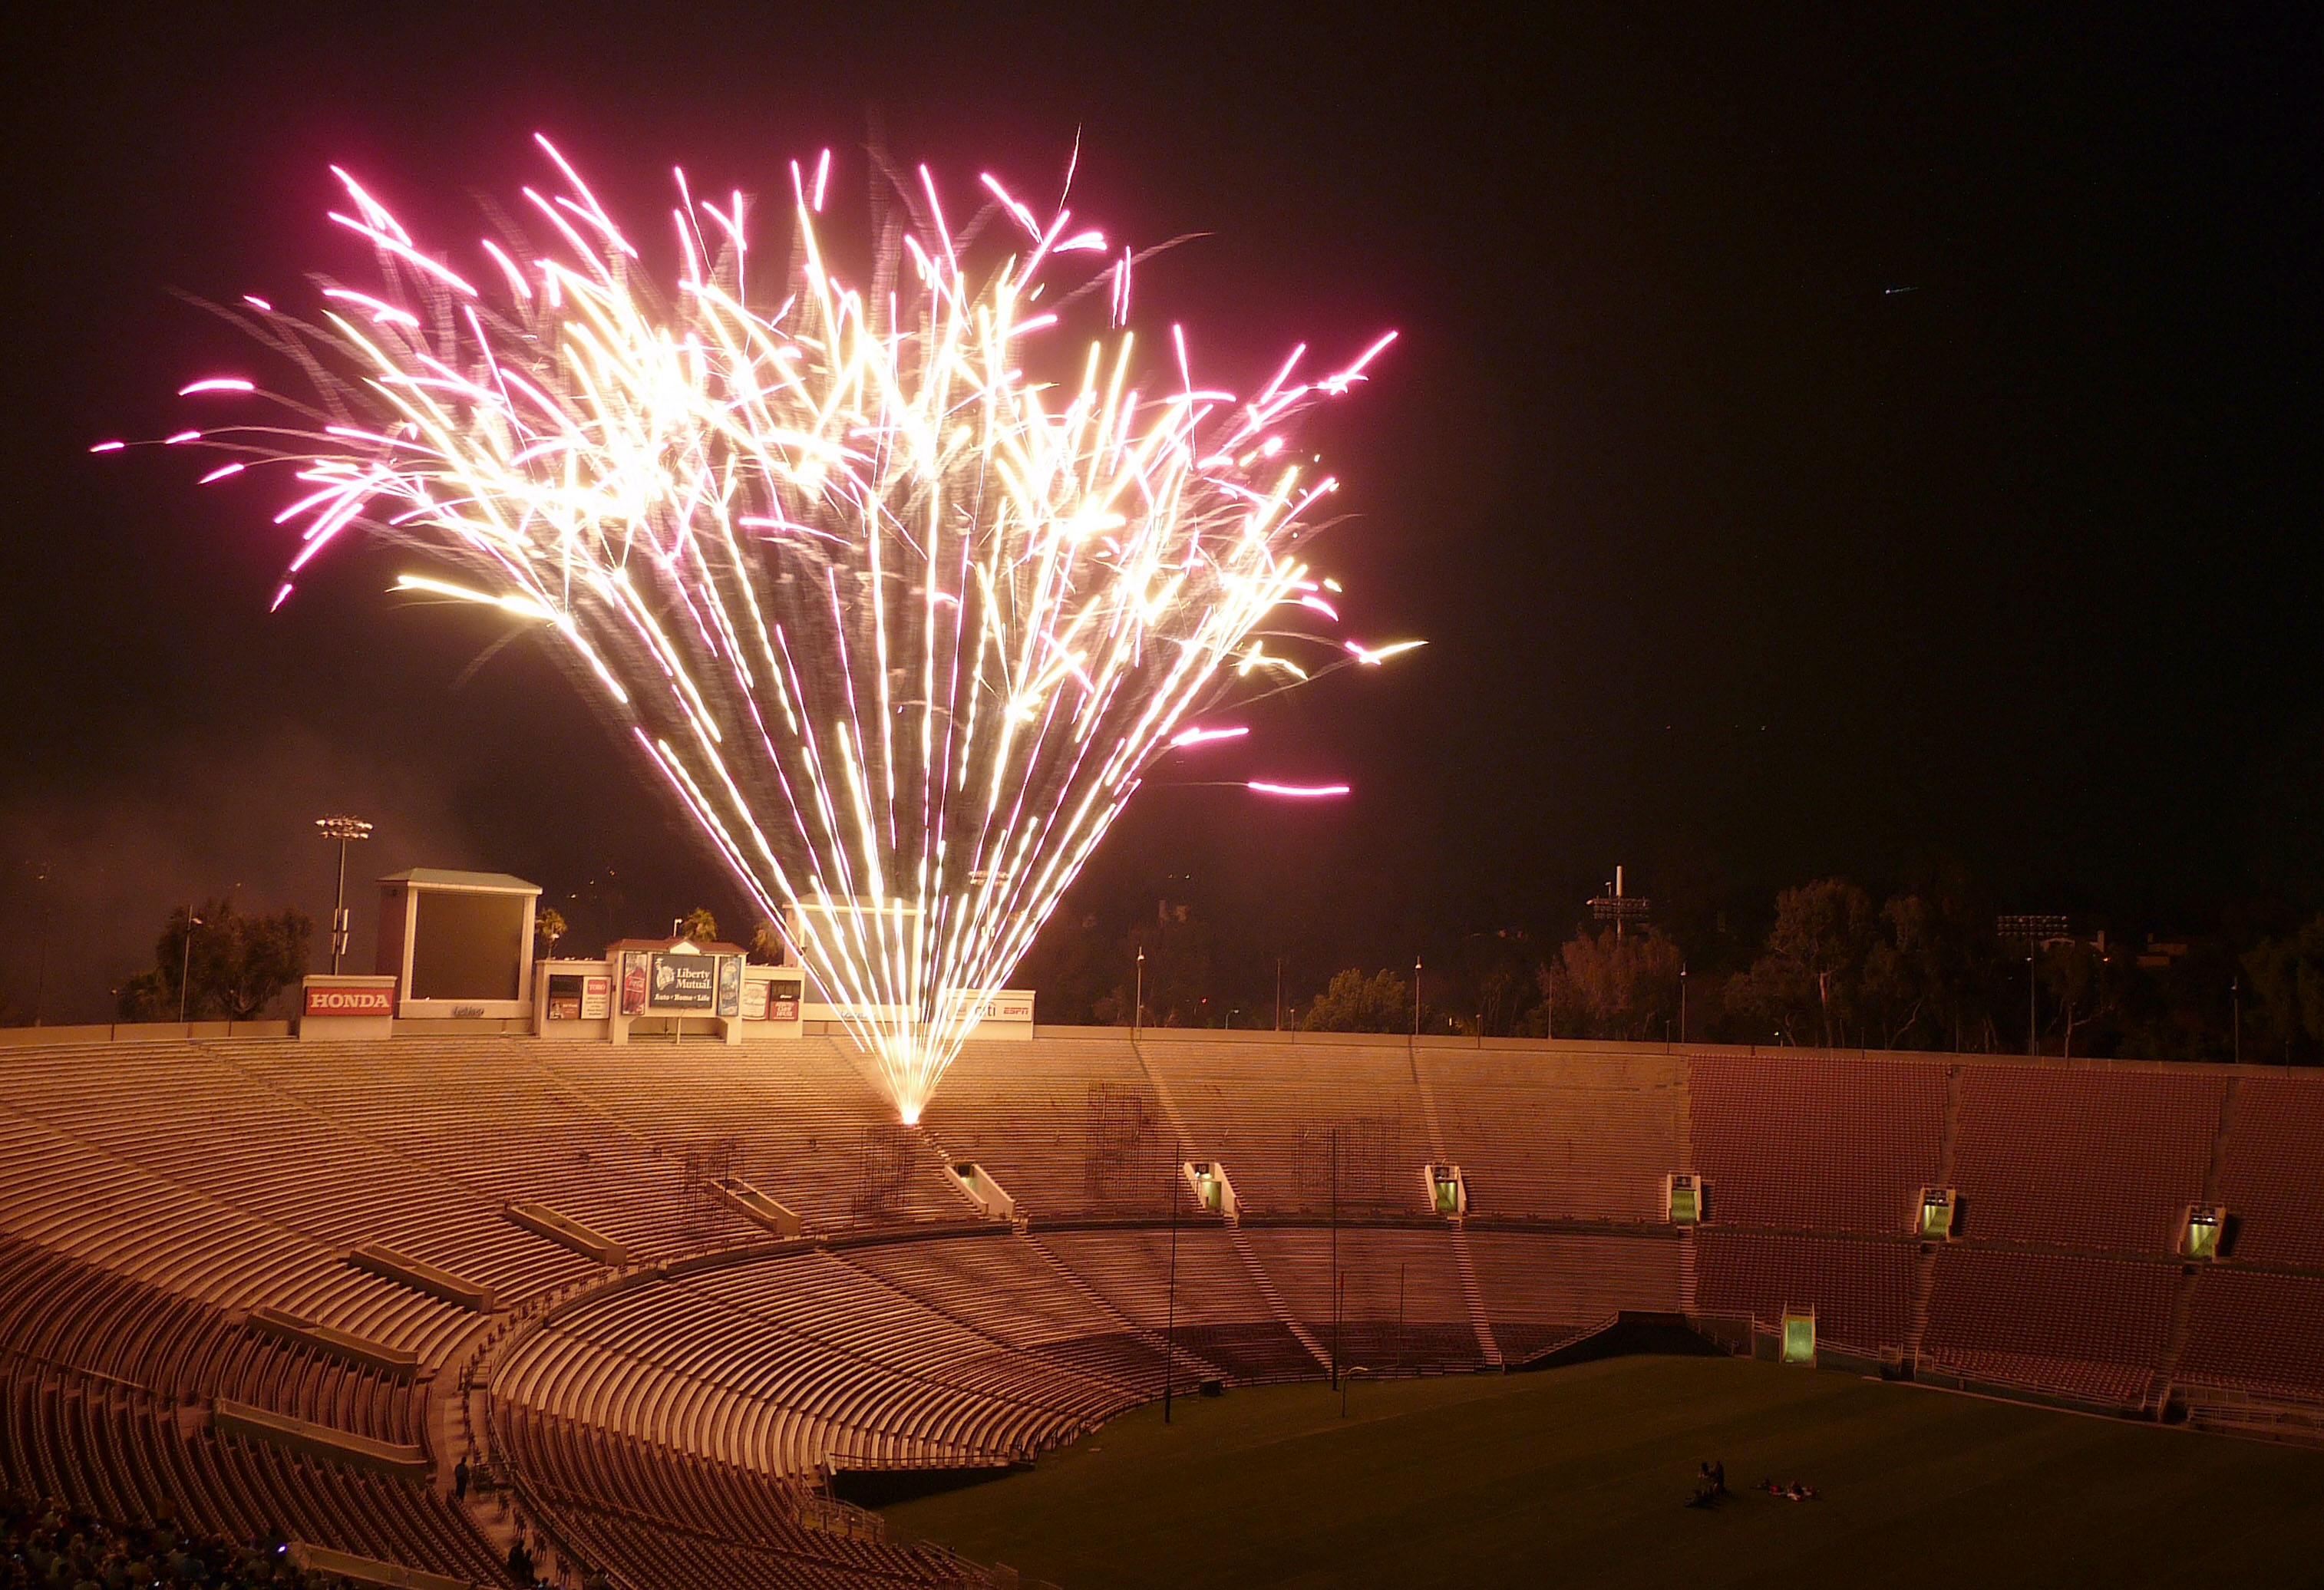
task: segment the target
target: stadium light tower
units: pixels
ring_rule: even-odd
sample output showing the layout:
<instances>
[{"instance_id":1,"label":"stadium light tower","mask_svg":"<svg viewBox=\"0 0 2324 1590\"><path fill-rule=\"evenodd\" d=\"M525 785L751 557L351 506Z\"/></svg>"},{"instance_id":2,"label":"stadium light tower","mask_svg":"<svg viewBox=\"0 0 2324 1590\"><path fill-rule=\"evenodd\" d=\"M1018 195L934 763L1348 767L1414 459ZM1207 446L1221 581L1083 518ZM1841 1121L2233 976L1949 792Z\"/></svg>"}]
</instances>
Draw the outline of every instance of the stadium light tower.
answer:
<instances>
[{"instance_id":1,"label":"stadium light tower","mask_svg":"<svg viewBox=\"0 0 2324 1590\"><path fill-rule=\"evenodd\" d=\"M319 836L337 842L339 848L337 884L332 924L331 951L331 971L337 975L349 942L349 918L345 904L345 891L347 844L370 839L374 825L369 822L350 816L336 815L315 820Z\"/></svg>"},{"instance_id":2,"label":"stadium light tower","mask_svg":"<svg viewBox=\"0 0 2324 1590\"><path fill-rule=\"evenodd\" d=\"M2068 917L2056 914L2002 914L1996 918L1996 936L2006 942L2021 942L2024 944L2028 966L2029 1018L2027 1054L2039 1054L2038 1017L2038 974L2035 957L2038 950L2053 943L2072 943Z\"/></svg>"},{"instance_id":3,"label":"stadium light tower","mask_svg":"<svg viewBox=\"0 0 2324 1590\"><path fill-rule=\"evenodd\" d=\"M1605 885L1607 891L1587 902L1596 921L1614 923L1618 939L1625 937L1628 926L1635 923L1643 925L1650 914L1650 902L1646 897L1627 896L1625 889L1624 868L1618 864L1615 878Z\"/></svg>"}]
</instances>

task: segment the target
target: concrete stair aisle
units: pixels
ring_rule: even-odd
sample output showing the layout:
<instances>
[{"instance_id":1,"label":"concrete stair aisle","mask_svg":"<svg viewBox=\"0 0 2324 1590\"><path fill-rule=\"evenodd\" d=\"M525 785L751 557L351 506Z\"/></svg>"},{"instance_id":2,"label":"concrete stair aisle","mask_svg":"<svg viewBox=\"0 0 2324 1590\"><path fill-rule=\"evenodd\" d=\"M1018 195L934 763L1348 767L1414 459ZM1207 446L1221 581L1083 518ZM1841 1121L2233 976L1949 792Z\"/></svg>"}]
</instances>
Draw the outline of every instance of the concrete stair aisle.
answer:
<instances>
[{"instance_id":1,"label":"concrete stair aisle","mask_svg":"<svg viewBox=\"0 0 2324 1590\"><path fill-rule=\"evenodd\" d=\"M1148 1062L1141 1048L1134 1035L1130 1042L1131 1049L1178 1142L1181 1160L1192 1160L1195 1155L1194 1139L1175 1101L1167 1083L1158 1071Z\"/></svg>"},{"instance_id":2,"label":"concrete stair aisle","mask_svg":"<svg viewBox=\"0 0 2324 1590\"><path fill-rule=\"evenodd\" d=\"M2228 1078L2221 1099L2219 1119L2206 1172L2202 1192L2203 1202L2213 1203L2218 1201L2221 1179L2224 1173L2235 1117L2241 1089L2241 1078L2231 1074Z\"/></svg>"},{"instance_id":3,"label":"concrete stair aisle","mask_svg":"<svg viewBox=\"0 0 2324 1590\"><path fill-rule=\"evenodd\" d=\"M1319 1367L1330 1373L1332 1366L1329 1349L1296 1318L1271 1280L1239 1224L1226 1226L1229 1239L1253 1285L1278 1321L1296 1337Z\"/></svg>"},{"instance_id":4,"label":"concrete stair aisle","mask_svg":"<svg viewBox=\"0 0 2324 1590\"><path fill-rule=\"evenodd\" d=\"M2183 1265L2183 1273L2174 1294L2167 1343L2149 1388L2146 1405L2158 1411L2165 1407L2190 1332L2193 1304L2202 1275L2202 1264ZM2217 1203L2240 1089L2240 1078L2230 1075L2222 1095L2218 1126L2205 1174L2201 1196L2205 1203Z\"/></svg>"},{"instance_id":5,"label":"concrete stair aisle","mask_svg":"<svg viewBox=\"0 0 2324 1590\"><path fill-rule=\"evenodd\" d=\"M969 1192L953 1171L955 1159L925 1126L917 1123L901 1129L934 1159L937 1175L961 1197L965 1216L982 1217L984 1212L975 1197Z\"/></svg>"},{"instance_id":6,"label":"concrete stair aisle","mask_svg":"<svg viewBox=\"0 0 2324 1590\"><path fill-rule=\"evenodd\" d=\"M1506 1363L1492 1329L1464 1223L1457 1218L1452 1222L1452 1238L1458 1279L1478 1345L1489 1368L1506 1368Z\"/></svg>"},{"instance_id":7,"label":"concrete stair aisle","mask_svg":"<svg viewBox=\"0 0 2324 1590\"><path fill-rule=\"evenodd\" d=\"M1414 1082L1421 1102L1434 1163L1443 1163L1449 1158L1434 1091L1427 1080L1426 1073L1417 1063L1416 1043L1408 1049Z\"/></svg>"},{"instance_id":8,"label":"concrete stair aisle","mask_svg":"<svg viewBox=\"0 0 2324 1590\"><path fill-rule=\"evenodd\" d=\"M1923 1245L1916 1273L1911 1320L1903 1349L1903 1360L1908 1366L1920 1361L1928 1324L1936 1275L1938 1245ZM1955 1172L1963 1084L1963 1068L1956 1063L1948 1070L1941 1137L1938 1186L1951 1186Z\"/></svg>"},{"instance_id":9,"label":"concrete stair aisle","mask_svg":"<svg viewBox=\"0 0 2324 1590\"><path fill-rule=\"evenodd\" d=\"M1456 1271L1474 1335L1487 1366L1502 1369L1507 1365L1493 1332L1463 1221L1456 1216L1450 1221ZM1424 1071L1418 1066L1416 1043L1408 1048L1414 1081L1419 1096L1429 1140L1432 1164L1448 1163L1449 1157L1434 1093Z\"/></svg>"},{"instance_id":10,"label":"concrete stair aisle","mask_svg":"<svg viewBox=\"0 0 2324 1590\"><path fill-rule=\"evenodd\" d=\"M1078 1273L1040 1241L1038 1234L1021 1233L1018 1236L1085 1301L1094 1315L1115 1324L1120 1331L1159 1355L1166 1351L1165 1334L1139 1327L1115 1309ZM1172 1361L1187 1367L1198 1378L1231 1379L1222 1369L1180 1345L1176 1347Z\"/></svg>"},{"instance_id":11,"label":"concrete stair aisle","mask_svg":"<svg viewBox=\"0 0 2324 1590\"><path fill-rule=\"evenodd\" d=\"M423 1421L429 1452L433 1460L432 1487L438 1495L454 1500L489 1547L496 1561L504 1562L520 1532L509 1489L486 1490L484 1484L485 1411L491 1392L471 1383L467 1375L512 1317L505 1311L480 1318L474 1331L452 1351L426 1384L427 1403ZM470 1468L470 1485L465 1496L455 1497L455 1466L465 1458Z\"/></svg>"},{"instance_id":12,"label":"concrete stair aisle","mask_svg":"<svg viewBox=\"0 0 2324 1590\"><path fill-rule=\"evenodd\" d=\"M2190 1331L2191 1315L2197 1288L2201 1280L2201 1265L2186 1265L2172 1299L2171 1320L2165 1347L2156 1367L2146 1395L2145 1406L2158 1411L2164 1406Z\"/></svg>"}]
</instances>

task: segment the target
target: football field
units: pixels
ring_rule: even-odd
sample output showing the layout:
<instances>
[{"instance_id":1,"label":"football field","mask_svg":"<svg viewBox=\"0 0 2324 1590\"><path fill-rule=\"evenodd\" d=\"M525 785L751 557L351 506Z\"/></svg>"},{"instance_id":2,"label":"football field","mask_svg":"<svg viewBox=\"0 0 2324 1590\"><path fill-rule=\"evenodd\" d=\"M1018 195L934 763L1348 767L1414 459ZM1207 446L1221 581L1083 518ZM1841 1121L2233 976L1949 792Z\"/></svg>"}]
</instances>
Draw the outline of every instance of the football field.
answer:
<instances>
[{"instance_id":1,"label":"football field","mask_svg":"<svg viewBox=\"0 0 2324 1590\"><path fill-rule=\"evenodd\" d=\"M2324 1452L2074 1415L1821 1372L1721 1358L1636 1356L1534 1374L1355 1384L1343 1419L1339 1397L1319 1384L1240 1389L1212 1401L1181 1397L1167 1428L1157 1404L1133 1411L1024 1474L886 1508L894 1530L1077 1590L1230 1586L1449 1585L1769 1586L2070 1585L2182 1586L2324 1585ZM1714 1511L1688 1508L1698 1461L1723 1459L1732 1494ZM1792 1503L1752 1488L1765 1477L1812 1484L1819 1499Z\"/></svg>"}]
</instances>

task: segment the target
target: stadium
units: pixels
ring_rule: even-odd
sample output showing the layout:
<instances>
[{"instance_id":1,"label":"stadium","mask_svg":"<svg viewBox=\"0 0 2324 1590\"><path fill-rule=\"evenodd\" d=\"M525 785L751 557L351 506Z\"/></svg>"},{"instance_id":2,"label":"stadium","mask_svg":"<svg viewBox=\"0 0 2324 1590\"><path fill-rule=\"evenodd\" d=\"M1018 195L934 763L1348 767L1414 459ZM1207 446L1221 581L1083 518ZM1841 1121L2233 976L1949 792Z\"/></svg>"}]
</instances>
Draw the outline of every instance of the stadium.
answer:
<instances>
[{"instance_id":1,"label":"stadium","mask_svg":"<svg viewBox=\"0 0 2324 1590\"><path fill-rule=\"evenodd\" d=\"M1385 1582L1409 1521L1390 1500L1431 1468L1490 1493L1500 1465L1579 1457L1589 1475L1523 1470L1526 1506L1464 1521L1462 1549L1425 1559L1486 1583L1591 1562L1590 1541L1532 1511L1562 1487L1594 1494L1648 1426L1645 1527L1670 1532L1699 1457L1737 1462L1738 1530L1688 1547L1831 1583L1868 1537L1840 1534L1808 1558L1786 1520L1877 1513L1882 1494L1933 1484L1930 1443L1978 1472L2027 1442L2062 1441L2072 1484L2030 1475L2006 1506L1946 1505L1878 1539L1918 1562L2050 1531L2047 1507L2138 1506L2154 1539L2118 1521L2119 1582L2156 1579L2179 1551L2295 1539L2314 1513L2324 1400L2324 1084L2279 1069L1499 1041L1041 1028L971 1043L918 1126L901 1126L849 1038L810 1032L561 1042L479 1021L404 1020L373 1043L227 1030L53 1032L0 1049L6 1135L5 1481L93 1515L279 1542L300 1563L380 1585L507 1585L514 1568L577 1587L1026 1584L1121 1517L1039 1496L1011 1514L1011 1486L1084 1483L1181 1429L1223 1445L1130 1474L1157 1517L1214 1487L1225 1557L1130 1558L1078 1582ZM1338 1424L1346 1394L1399 1444L1322 1462L1286 1491L1298 1438ZM1746 1452L1823 1466L1815 1508L1744 1493ZM1891 1421L1876 1449L1824 1438L1865 1418ZM1545 1419L1497 1447L1467 1420Z\"/></svg>"},{"instance_id":2,"label":"stadium","mask_svg":"<svg viewBox=\"0 0 2324 1590\"><path fill-rule=\"evenodd\" d=\"M2324 709L2313 377L2316 30L2144 11L2065 20L1366 8L350 7L305 3L277 17L81 7L27 35L15 271L0 848L0 1590L1115 1590L1306 1586L2324 1585Z\"/></svg>"}]
</instances>

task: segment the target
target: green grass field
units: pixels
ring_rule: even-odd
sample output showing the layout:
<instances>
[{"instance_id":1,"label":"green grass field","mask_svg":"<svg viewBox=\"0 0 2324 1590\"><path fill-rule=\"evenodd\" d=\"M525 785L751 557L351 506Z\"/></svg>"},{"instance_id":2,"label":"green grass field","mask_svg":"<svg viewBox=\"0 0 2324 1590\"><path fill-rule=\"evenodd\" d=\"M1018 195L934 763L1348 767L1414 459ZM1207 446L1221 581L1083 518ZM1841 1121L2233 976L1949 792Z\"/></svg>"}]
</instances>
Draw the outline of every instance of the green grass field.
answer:
<instances>
[{"instance_id":1,"label":"green grass field","mask_svg":"<svg viewBox=\"0 0 2324 1590\"><path fill-rule=\"evenodd\" d=\"M1181 1400L1167 1428L1157 1405L1131 1412L1028 1473L885 1509L895 1530L1078 1590L1238 1586L1500 1585L1767 1586L2068 1585L2210 1586L2324 1585L2324 1453L2061 1413L1821 1372L1711 1357L1622 1357L1537 1374L1354 1385L1349 1418L1322 1385L1234 1390L1218 1401ZM1734 1495L1714 1512L1685 1508L1698 1460L1723 1457ZM1764 1476L1808 1481L1822 1497L1798 1504L1749 1490Z\"/></svg>"}]
</instances>

